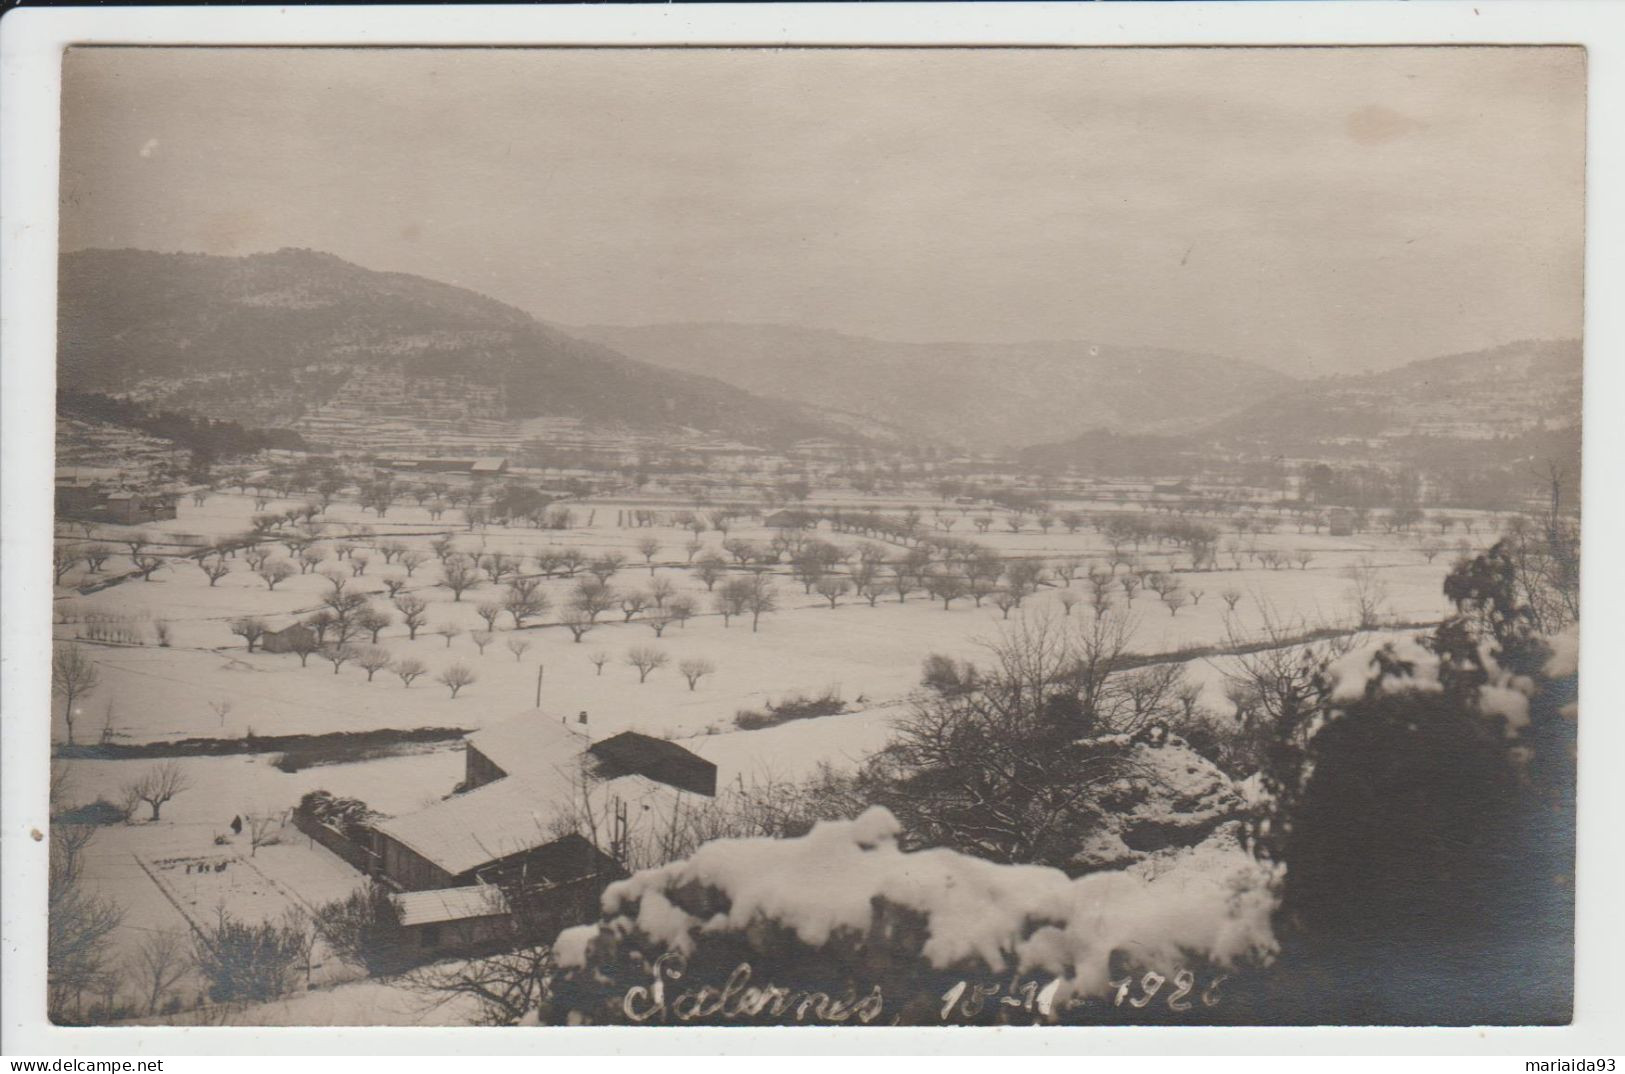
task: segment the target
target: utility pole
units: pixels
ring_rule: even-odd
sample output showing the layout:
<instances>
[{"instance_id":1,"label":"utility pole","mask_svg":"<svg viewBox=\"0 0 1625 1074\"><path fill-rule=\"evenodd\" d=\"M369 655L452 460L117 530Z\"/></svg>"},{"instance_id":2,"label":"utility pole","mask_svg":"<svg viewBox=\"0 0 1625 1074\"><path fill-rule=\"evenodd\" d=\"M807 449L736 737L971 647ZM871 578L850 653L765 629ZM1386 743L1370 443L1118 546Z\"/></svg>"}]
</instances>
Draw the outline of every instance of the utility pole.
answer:
<instances>
[{"instance_id":1,"label":"utility pole","mask_svg":"<svg viewBox=\"0 0 1625 1074\"><path fill-rule=\"evenodd\" d=\"M539 664L536 685L535 708L541 708L541 700L544 666Z\"/></svg>"}]
</instances>

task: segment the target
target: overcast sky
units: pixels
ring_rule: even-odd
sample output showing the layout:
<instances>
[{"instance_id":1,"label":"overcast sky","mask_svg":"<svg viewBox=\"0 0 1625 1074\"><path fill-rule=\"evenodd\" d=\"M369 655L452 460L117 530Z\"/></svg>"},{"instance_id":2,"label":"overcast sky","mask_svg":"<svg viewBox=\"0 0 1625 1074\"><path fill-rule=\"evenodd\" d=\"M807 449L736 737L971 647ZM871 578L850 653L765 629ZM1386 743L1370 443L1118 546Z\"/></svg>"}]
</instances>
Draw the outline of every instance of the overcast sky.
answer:
<instances>
[{"instance_id":1,"label":"overcast sky","mask_svg":"<svg viewBox=\"0 0 1625 1074\"><path fill-rule=\"evenodd\" d=\"M238 254L295 245L323 249L371 268L411 272L476 289L558 323L741 321L798 324L894 339L1004 341L1071 338L1211 351L1308 373L1369 368L1520 339L1579 336L1583 231L1584 61L1579 49L971 50L182 50L98 48L71 52L64 69L63 244Z\"/></svg>"}]
</instances>

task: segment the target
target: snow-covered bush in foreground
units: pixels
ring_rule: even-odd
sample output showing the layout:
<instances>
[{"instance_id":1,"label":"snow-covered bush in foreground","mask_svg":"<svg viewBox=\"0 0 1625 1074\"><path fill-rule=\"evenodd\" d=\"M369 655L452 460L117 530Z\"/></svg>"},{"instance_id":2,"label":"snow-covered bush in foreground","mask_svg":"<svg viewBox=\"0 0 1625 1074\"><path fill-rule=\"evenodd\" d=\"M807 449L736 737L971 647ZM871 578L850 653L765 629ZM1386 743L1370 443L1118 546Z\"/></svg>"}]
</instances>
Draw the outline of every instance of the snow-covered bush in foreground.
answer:
<instances>
[{"instance_id":1,"label":"snow-covered bush in foreground","mask_svg":"<svg viewBox=\"0 0 1625 1074\"><path fill-rule=\"evenodd\" d=\"M1265 960L1273 954L1274 873L1220 838L1176 856L1154 880L1145 869L1070 877L1047 867L997 864L942 848L905 852L897 846L900 824L888 810L874 806L855 820L823 822L801 839L725 839L704 845L688 858L611 885L603 897L608 920L564 931L554 945L560 972L550 1017L556 1021L844 1021L884 1024L941 1018L942 996L958 981L982 983L1027 979L1046 993L1042 1012L1031 1003L1004 1006L1035 1021L1094 1006L1108 1010L1124 976L1180 979L1186 990L1209 987L1223 969ZM1190 1010L1175 998L1172 1011Z\"/></svg>"}]
</instances>

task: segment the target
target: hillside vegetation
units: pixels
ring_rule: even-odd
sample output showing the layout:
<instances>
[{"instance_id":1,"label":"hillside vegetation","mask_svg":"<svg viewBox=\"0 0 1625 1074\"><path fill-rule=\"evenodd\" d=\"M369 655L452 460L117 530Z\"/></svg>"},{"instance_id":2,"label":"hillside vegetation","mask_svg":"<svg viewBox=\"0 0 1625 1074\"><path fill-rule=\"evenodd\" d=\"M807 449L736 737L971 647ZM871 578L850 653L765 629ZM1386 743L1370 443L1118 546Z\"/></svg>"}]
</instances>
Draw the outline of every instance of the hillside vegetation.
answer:
<instances>
[{"instance_id":1,"label":"hillside vegetation","mask_svg":"<svg viewBox=\"0 0 1625 1074\"><path fill-rule=\"evenodd\" d=\"M772 441L831 433L833 428L782 402L764 400L713 379L658 369L541 324L525 313L472 291L405 274L372 271L317 251L286 249L273 253L233 257L126 250L81 250L62 257L59 317L59 379L64 390L133 394L144 401L262 425L286 424L380 370L401 374L406 385L399 412L411 414L415 402L435 408L450 392L491 399L492 417L515 419L557 414L642 427L686 426Z\"/></svg>"}]
</instances>

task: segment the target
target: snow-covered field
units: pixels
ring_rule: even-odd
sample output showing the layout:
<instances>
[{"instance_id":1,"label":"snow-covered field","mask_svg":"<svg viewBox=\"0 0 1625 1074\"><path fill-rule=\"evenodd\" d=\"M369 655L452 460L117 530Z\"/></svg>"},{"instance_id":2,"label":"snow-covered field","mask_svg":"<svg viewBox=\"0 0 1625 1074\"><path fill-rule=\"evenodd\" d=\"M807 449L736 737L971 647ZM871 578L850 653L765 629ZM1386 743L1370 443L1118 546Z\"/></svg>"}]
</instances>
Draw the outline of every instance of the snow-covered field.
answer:
<instances>
[{"instance_id":1,"label":"snow-covered field","mask_svg":"<svg viewBox=\"0 0 1625 1074\"><path fill-rule=\"evenodd\" d=\"M428 602L428 624L413 641L396 621L378 639L394 658L417 657L430 671L408 688L387 668L370 681L362 667L248 651L228 623L251 613L278 629L315 610L330 584L316 572L290 577L270 592L239 555L214 587L194 562L175 558L148 581L136 577L88 594L74 588L97 578L78 566L57 590L58 638L79 639L102 673L99 687L77 707L76 740L126 743L420 727L478 728L533 707L540 673L542 706L570 718L585 710L594 735L630 730L677 739L719 766L719 783L804 776L821 761L848 767L879 748L918 684L921 660L933 651L974 660L1004 624L998 609L958 599L949 610L917 590L901 603L893 592L873 606L849 593L833 608L778 567L779 606L753 632L748 614L726 626L685 561L689 532L673 527L619 528L613 503L576 507L582 528L560 531L434 523L422 508L399 504L381 521L346 503L328 511L325 544L363 527L426 552L433 537L450 531L462 552L531 556L551 545L627 556L611 584L624 593L663 577L694 599L701 613L657 638L650 626L611 610L579 644L557 621L576 579L547 579L548 612L517 633L507 615L482 655L469 635L485 628L476 607L501 591L487 582L455 601L431 555L405 588ZM227 828L234 816L281 813L314 788L359 798L383 813L411 811L450 792L463 774L460 747L452 744L286 774L268 753L179 759L190 786L164 808L162 821L103 828L92 846L88 876L127 909L120 944L131 948L148 930L178 928L224 904L238 917L269 917L343 896L361 880L354 870L287 827L281 844L255 850ZM1376 564L1387 591L1387 611L1399 620L1435 620L1449 610L1439 590L1452 554L1426 562L1413 536L1301 534L1285 531L1245 539L1263 549L1314 552L1306 569L1224 569L1180 574L1186 593L1202 597L1171 615L1151 592L1136 595L1131 649L1148 654L1223 643L1229 634L1223 590L1241 591L1233 622L1243 636L1260 631L1267 611L1280 621L1313 627L1350 619L1348 568L1364 559ZM159 541L191 542L243 533L255 511L252 497L217 492L200 508L185 500L176 520L138 528ZM1109 550L1097 533L975 531L966 520L952 530L1012 556L1091 558L1103 564ZM736 710L836 689L852 711L753 731L735 729ZM153 761L69 761L71 801L110 798ZM143 636L141 645L85 641L87 619L122 616ZM365 573L349 582L388 609L383 578L406 573L373 550ZM671 660L642 682L623 657L633 645L654 645ZM1220 708L1220 662L1195 659L1186 666ZM468 665L478 678L454 697L433 676L454 662ZM709 660L717 669L690 691L677 666L688 657ZM1027 600L1025 610L1065 615L1058 589L1049 586ZM727 535L765 543L776 532L743 522ZM137 527L106 526L92 538L111 543ZM637 545L647 537L660 542L651 571ZM121 547L101 576L129 569ZM1082 577L1072 585L1084 598L1071 614L1090 616ZM67 739L60 704L53 714L54 737ZM277 1017L309 1022L311 1012L291 1008ZM1148 547L1140 560L1159 567L1167 559ZM432 632L446 623L461 629L450 641ZM170 645L155 643L158 622L168 624ZM719 550L723 534L708 532L705 551ZM601 672L588 657L598 650L610 657ZM824 527L820 539L857 543ZM529 643L517 657L505 643Z\"/></svg>"}]
</instances>

